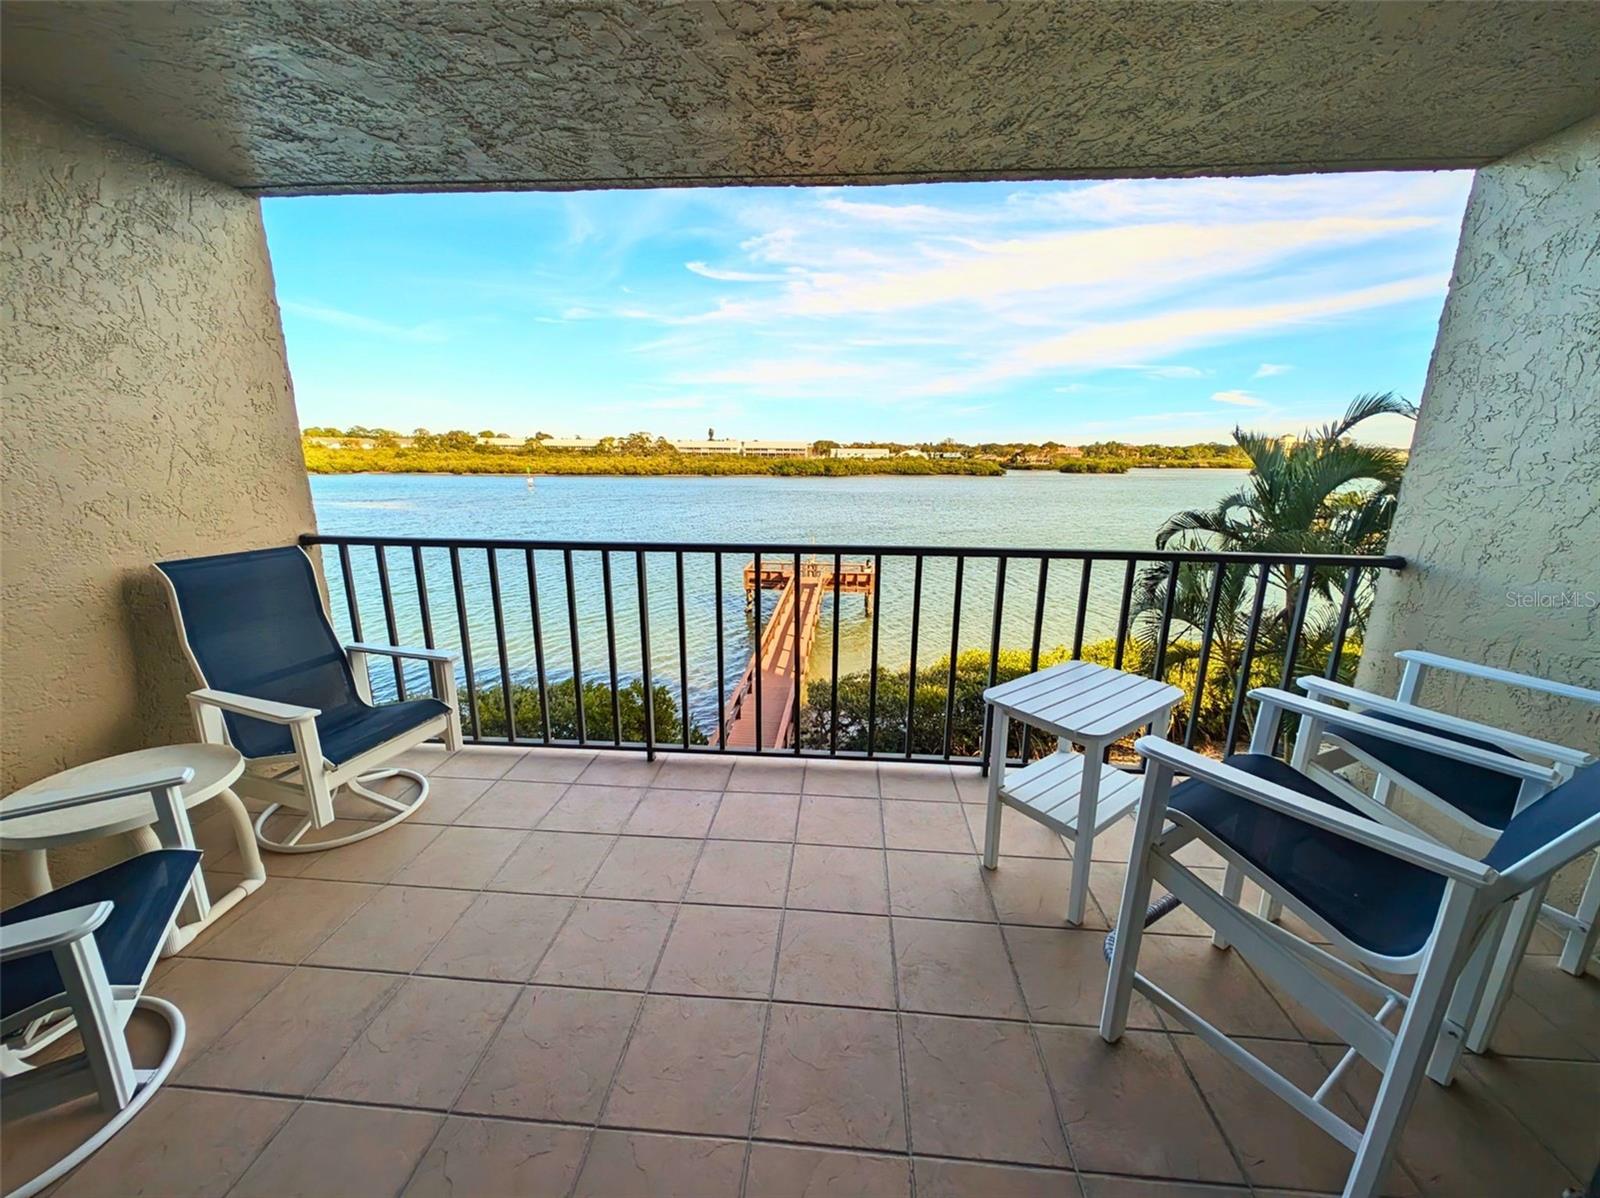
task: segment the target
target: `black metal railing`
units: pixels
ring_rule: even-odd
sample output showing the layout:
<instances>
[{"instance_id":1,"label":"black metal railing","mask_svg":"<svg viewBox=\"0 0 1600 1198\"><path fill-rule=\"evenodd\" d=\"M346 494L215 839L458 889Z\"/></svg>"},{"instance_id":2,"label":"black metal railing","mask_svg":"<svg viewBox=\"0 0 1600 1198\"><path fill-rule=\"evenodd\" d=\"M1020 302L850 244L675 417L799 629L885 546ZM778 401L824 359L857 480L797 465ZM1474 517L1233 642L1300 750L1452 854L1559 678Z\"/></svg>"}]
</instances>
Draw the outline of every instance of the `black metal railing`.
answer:
<instances>
[{"instance_id":1,"label":"black metal railing","mask_svg":"<svg viewBox=\"0 0 1600 1198\"><path fill-rule=\"evenodd\" d=\"M1377 575L1405 566L1401 557L1081 549L553 541L312 535L300 540L322 563L335 618L357 641L380 621L390 641L456 650L464 733L471 742L814 757L859 757L980 764L987 749L981 694L988 685L1065 660L1084 658L1170 680L1186 689L1167 734L1209 752L1225 752L1249 732L1252 685L1282 685L1308 671L1346 678L1354 669ZM422 667L397 661L371 679L379 701L427 692ZM1006 751L1015 760L1046 750L1023 727ZM788 675L764 669L763 649L790 662ZM778 724L762 721L785 704Z\"/></svg>"}]
</instances>

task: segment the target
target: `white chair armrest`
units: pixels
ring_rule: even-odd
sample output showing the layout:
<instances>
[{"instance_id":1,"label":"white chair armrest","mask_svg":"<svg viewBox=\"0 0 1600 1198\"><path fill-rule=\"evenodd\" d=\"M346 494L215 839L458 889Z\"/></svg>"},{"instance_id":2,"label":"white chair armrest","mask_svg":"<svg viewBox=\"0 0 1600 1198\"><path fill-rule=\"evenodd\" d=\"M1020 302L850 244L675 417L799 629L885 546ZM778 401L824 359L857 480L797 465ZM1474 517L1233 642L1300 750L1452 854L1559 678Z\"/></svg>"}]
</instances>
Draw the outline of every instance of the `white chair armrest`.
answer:
<instances>
[{"instance_id":1,"label":"white chair armrest","mask_svg":"<svg viewBox=\"0 0 1600 1198\"><path fill-rule=\"evenodd\" d=\"M1273 688L1256 688L1248 693L1260 703L1352 729L1401 745L1429 752L1442 757L1550 787L1559 783L1561 778L1554 769L1515 757L1494 753L1452 740L1389 723Z\"/></svg>"},{"instance_id":2,"label":"white chair armrest","mask_svg":"<svg viewBox=\"0 0 1600 1198\"><path fill-rule=\"evenodd\" d=\"M1535 676L1418 650L1402 650L1395 653L1397 660L1463 675L1480 678L1600 706L1600 690L1539 678Z\"/></svg>"},{"instance_id":3,"label":"white chair armrest","mask_svg":"<svg viewBox=\"0 0 1600 1198\"><path fill-rule=\"evenodd\" d=\"M209 688L204 688L189 692L191 701L236 714L279 724L291 724L304 720L313 720L321 714L320 709L283 703Z\"/></svg>"},{"instance_id":4,"label":"white chair armrest","mask_svg":"<svg viewBox=\"0 0 1600 1198\"><path fill-rule=\"evenodd\" d=\"M1336 698L1356 709L1384 712L1438 729L1495 743L1507 751L1536 757L1577 768L1593 763L1596 757L1581 750L1432 710L1385 696L1381 696L1317 676L1303 676L1297 679L1298 685L1315 699Z\"/></svg>"},{"instance_id":5,"label":"white chair armrest","mask_svg":"<svg viewBox=\"0 0 1600 1198\"><path fill-rule=\"evenodd\" d=\"M446 651L415 647L383 645L368 643L350 643L345 646L346 653L359 653L388 656L398 658L423 660L433 662L454 662L458 655Z\"/></svg>"},{"instance_id":6,"label":"white chair armrest","mask_svg":"<svg viewBox=\"0 0 1600 1198\"><path fill-rule=\"evenodd\" d=\"M181 787L191 781L194 775L193 768L181 767L130 775L117 783L103 782L87 787L62 786L34 792L24 797L11 799L0 813L0 822L57 811L113 799L128 797Z\"/></svg>"},{"instance_id":7,"label":"white chair armrest","mask_svg":"<svg viewBox=\"0 0 1600 1198\"><path fill-rule=\"evenodd\" d=\"M47 951L87 936L104 923L114 906L109 900L37 917L0 927L0 962Z\"/></svg>"},{"instance_id":8,"label":"white chair armrest","mask_svg":"<svg viewBox=\"0 0 1600 1198\"><path fill-rule=\"evenodd\" d=\"M1444 876L1475 886L1486 886L1494 881L1498 874L1480 862L1407 832L1399 831L1229 766L1159 737L1143 736L1135 744L1140 755L1269 809Z\"/></svg>"}]
</instances>

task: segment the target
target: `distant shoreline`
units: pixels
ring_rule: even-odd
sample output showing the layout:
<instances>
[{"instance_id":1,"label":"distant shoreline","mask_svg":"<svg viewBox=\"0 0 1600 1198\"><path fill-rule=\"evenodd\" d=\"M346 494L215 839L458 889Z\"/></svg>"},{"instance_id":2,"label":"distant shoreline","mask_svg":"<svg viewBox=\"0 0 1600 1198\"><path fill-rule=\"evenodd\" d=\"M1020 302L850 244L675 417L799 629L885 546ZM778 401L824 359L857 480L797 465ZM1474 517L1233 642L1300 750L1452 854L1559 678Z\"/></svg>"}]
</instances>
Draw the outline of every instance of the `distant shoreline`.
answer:
<instances>
[{"instance_id":1,"label":"distant shoreline","mask_svg":"<svg viewBox=\"0 0 1600 1198\"><path fill-rule=\"evenodd\" d=\"M399 449L326 448L306 445L304 455L306 471L313 475L388 474L524 477L607 476L620 477L929 477L934 476L1001 477L1009 472L1003 464L981 459L896 458L876 459L712 457L695 458L678 455L633 456L553 453L526 454L501 451L442 451ZM1070 458L1065 469L1045 465L1018 471L1025 473L1121 474L1130 469L1204 469L1237 468L1231 463L1195 462L1089 462Z\"/></svg>"}]
</instances>

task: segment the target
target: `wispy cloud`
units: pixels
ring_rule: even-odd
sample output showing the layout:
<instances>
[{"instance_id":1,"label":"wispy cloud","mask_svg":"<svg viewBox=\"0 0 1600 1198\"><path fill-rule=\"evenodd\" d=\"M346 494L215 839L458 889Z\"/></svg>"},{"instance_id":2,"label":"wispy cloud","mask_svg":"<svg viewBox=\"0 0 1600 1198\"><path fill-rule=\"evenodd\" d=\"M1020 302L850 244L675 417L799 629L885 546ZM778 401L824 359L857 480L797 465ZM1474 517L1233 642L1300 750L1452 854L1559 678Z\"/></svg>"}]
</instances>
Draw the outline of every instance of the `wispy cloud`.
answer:
<instances>
[{"instance_id":1,"label":"wispy cloud","mask_svg":"<svg viewBox=\"0 0 1600 1198\"><path fill-rule=\"evenodd\" d=\"M1265 400L1245 390L1234 389L1215 392L1210 396L1213 401L1224 404L1243 407L1262 408L1268 406Z\"/></svg>"},{"instance_id":2,"label":"wispy cloud","mask_svg":"<svg viewBox=\"0 0 1600 1198\"><path fill-rule=\"evenodd\" d=\"M385 321L327 305L289 300L279 302L282 311L337 328L400 340L419 342L445 342L448 336L441 322L426 322L409 326Z\"/></svg>"},{"instance_id":3,"label":"wispy cloud","mask_svg":"<svg viewBox=\"0 0 1600 1198\"><path fill-rule=\"evenodd\" d=\"M695 260L685 263L685 267L688 271L709 279L717 281L756 283L782 281L784 276L780 274L733 270L713 267L702 261Z\"/></svg>"},{"instance_id":4,"label":"wispy cloud","mask_svg":"<svg viewBox=\"0 0 1600 1198\"><path fill-rule=\"evenodd\" d=\"M1274 377L1287 373L1293 369L1292 365L1271 363L1261 363L1251 377L1255 379Z\"/></svg>"}]
</instances>

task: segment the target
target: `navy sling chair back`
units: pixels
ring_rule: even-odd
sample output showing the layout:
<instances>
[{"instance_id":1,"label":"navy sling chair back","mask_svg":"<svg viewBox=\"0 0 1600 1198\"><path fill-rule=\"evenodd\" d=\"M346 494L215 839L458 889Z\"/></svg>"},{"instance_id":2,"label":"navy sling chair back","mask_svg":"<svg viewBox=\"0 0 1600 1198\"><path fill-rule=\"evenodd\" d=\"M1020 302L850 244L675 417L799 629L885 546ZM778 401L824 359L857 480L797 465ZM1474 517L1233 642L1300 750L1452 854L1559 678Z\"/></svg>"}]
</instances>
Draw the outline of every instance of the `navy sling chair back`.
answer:
<instances>
[{"instance_id":1,"label":"navy sling chair back","mask_svg":"<svg viewBox=\"0 0 1600 1198\"><path fill-rule=\"evenodd\" d=\"M1489 994L1494 965L1557 870L1600 847L1600 764L1583 767L1569 777L1522 761L1516 764L1532 791L1481 861L1369 815L1301 771L1269 755L1282 713L1360 719L1279 690L1264 688L1250 692L1261 705L1250 751L1218 762L1156 737L1143 737L1136 746L1148 765L1119 914L1100 1029L1108 1043L1121 1038L1135 991L1264 1085L1355 1155L1343 1192L1346 1198L1369 1198L1377 1193L1423 1077L1448 1085ZM1145 926L1179 902L1214 928L1216 946L1233 949L1349 1046L1315 1093L1304 1090L1136 969ZM1350 1125L1327 1100L1339 1078L1359 1057L1383 1077L1363 1130ZM1465 761L1494 760L1486 750L1383 721L1364 721L1363 732ZM1246 877L1326 941L1318 944L1238 905ZM1219 891L1176 858L1178 851L1196 839L1223 857L1227 876ZM1374 974L1413 975L1409 993L1388 984ZM1151 907L1156 883L1169 895Z\"/></svg>"},{"instance_id":2,"label":"navy sling chair back","mask_svg":"<svg viewBox=\"0 0 1600 1198\"><path fill-rule=\"evenodd\" d=\"M255 823L260 845L279 852L318 851L368 838L409 817L427 797L429 783L419 772L388 765L399 753L438 737L452 750L462 742L455 696L455 656L443 651L366 643L341 644L327 614L315 570L304 549L292 546L157 563L156 567L167 588L180 639L200 687L188 699L202 741L233 745L248 762L236 790L270 804ZM372 700L366 661L374 655L427 662L433 696L378 705ZM398 776L410 780L416 790L404 800L372 788L373 783ZM340 817L353 817L354 831L302 841L309 830L327 828ZM299 815L285 835L269 835L269 824L281 809ZM335 803L346 796L366 809L336 811Z\"/></svg>"}]
</instances>

